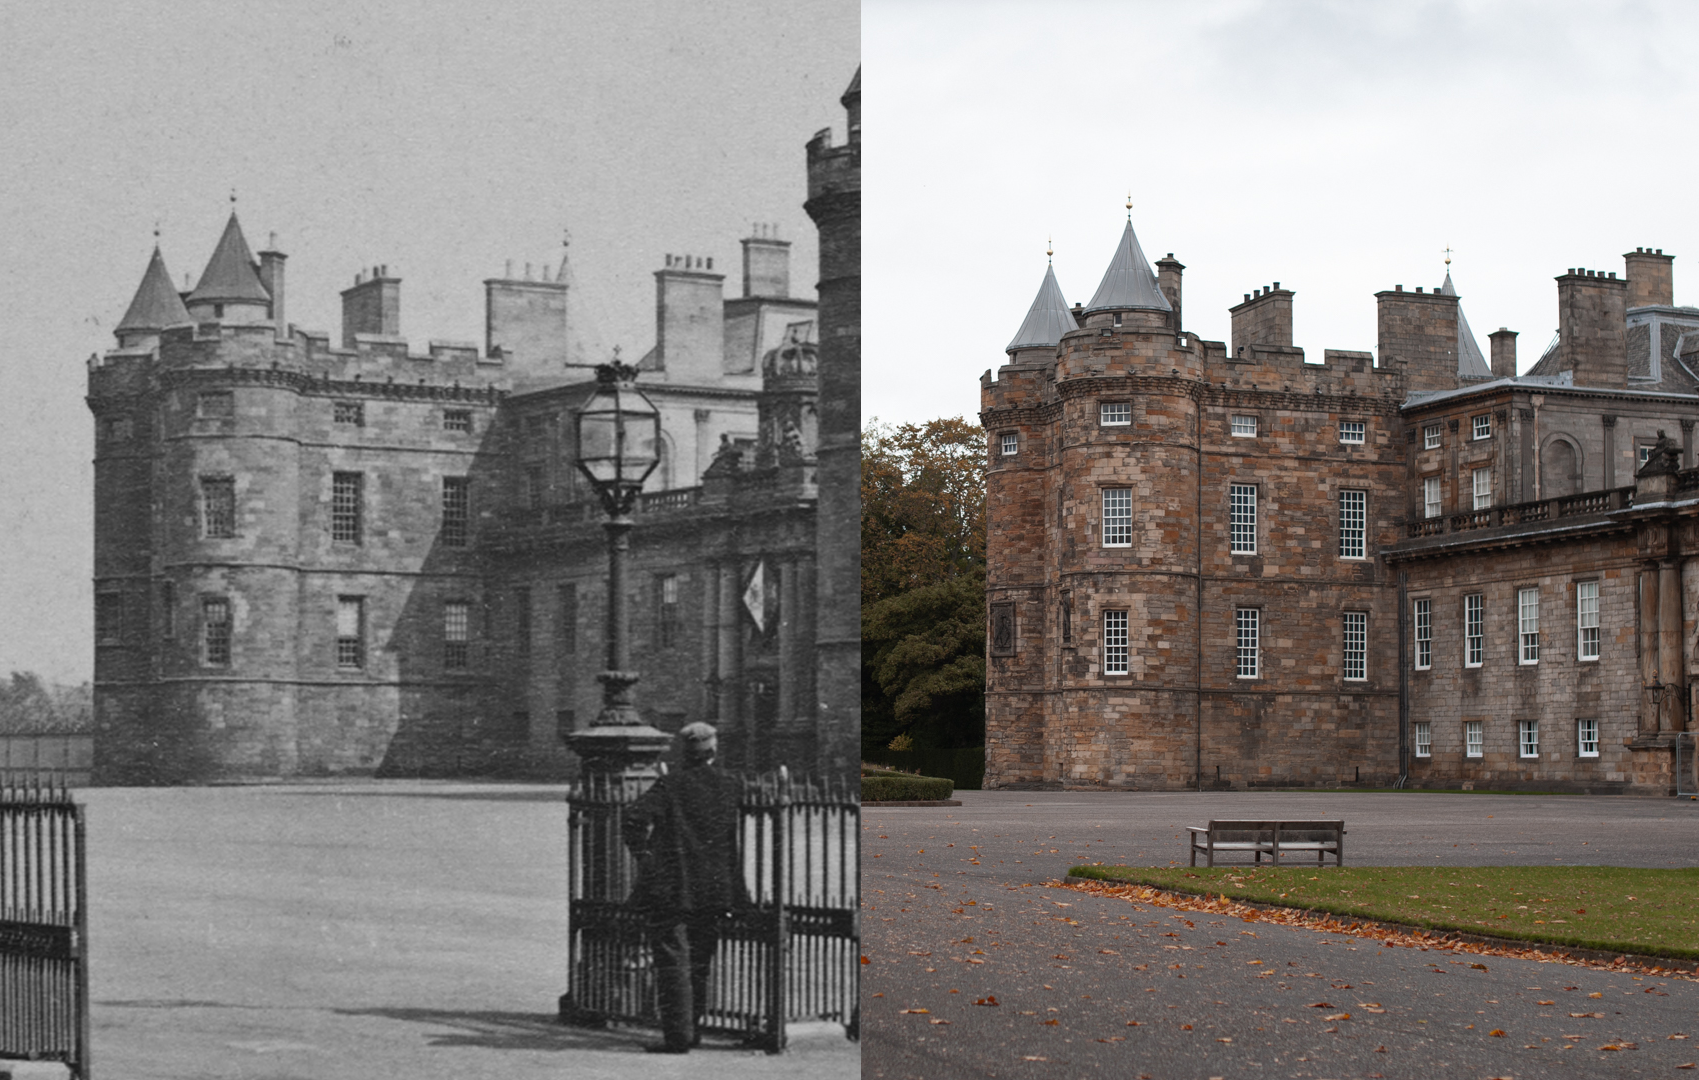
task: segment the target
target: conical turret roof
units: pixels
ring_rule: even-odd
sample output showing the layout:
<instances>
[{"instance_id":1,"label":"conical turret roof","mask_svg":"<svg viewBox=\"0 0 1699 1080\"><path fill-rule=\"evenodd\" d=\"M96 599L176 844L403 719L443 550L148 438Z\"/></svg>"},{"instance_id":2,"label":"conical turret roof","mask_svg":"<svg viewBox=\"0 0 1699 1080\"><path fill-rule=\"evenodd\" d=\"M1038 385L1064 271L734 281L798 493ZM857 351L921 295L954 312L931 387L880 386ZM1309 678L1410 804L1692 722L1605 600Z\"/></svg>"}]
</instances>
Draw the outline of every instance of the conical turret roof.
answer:
<instances>
[{"instance_id":1,"label":"conical turret roof","mask_svg":"<svg viewBox=\"0 0 1699 1080\"><path fill-rule=\"evenodd\" d=\"M222 236L195 290L189 298L189 303L230 302L246 302L269 303L271 298L261 283L255 269L255 260L239 224L236 214L233 210Z\"/></svg>"},{"instance_id":2,"label":"conical turret roof","mask_svg":"<svg viewBox=\"0 0 1699 1080\"><path fill-rule=\"evenodd\" d=\"M1041 286L1022 324L1005 351L1012 352L1018 349L1056 346L1064 334L1079 327L1068 306L1051 267L1047 267Z\"/></svg>"},{"instance_id":3,"label":"conical turret roof","mask_svg":"<svg viewBox=\"0 0 1699 1080\"><path fill-rule=\"evenodd\" d=\"M1458 376L1462 378L1490 378L1493 374L1491 368L1480 349L1459 303L1457 312L1458 334ZM1441 291L1441 295L1458 296L1448 270Z\"/></svg>"},{"instance_id":4,"label":"conical turret roof","mask_svg":"<svg viewBox=\"0 0 1699 1080\"><path fill-rule=\"evenodd\" d=\"M142 280L124 316L116 328L116 332L139 331L158 331L167 327L193 321L172 282L157 244Z\"/></svg>"},{"instance_id":5,"label":"conical turret roof","mask_svg":"<svg viewBox=\"0 0 1699 1080\"><path fill-rule=\"evenodd\" d=\"M1095 311L1137 309L1172 311L1171 306L1161 292L1154 273L1140 246L1129 218L1113 258L1096 293L1084 310L1087 315Z\"/></svg>"}]
</instances>

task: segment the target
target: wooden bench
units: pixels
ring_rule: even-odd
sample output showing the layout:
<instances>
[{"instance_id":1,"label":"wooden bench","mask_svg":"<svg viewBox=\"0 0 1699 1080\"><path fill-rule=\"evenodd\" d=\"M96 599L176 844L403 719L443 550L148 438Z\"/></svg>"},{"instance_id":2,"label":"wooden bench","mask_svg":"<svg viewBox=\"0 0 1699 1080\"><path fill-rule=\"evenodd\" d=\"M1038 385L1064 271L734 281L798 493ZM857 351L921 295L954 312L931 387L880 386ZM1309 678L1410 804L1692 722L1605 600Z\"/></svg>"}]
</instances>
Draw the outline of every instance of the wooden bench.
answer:
<instances>
[{"instance_id":1,"label":"wooden bench","mask_svg":"<svg viewBox=\"0 0 1699 1080\"><path fill-rule=\"evenodd\" d=\"M1301 820L1283 821L1211 820L1206 827L1188 827L1191 837L1191 865L1196 867L1198 852L1205 852L1207 866L1213 867L1216 853L1251 852L1258 864L1265 853L1271 857L1274 865L1280 865L1282 855L1315 852L1319 866L1323 864L1326 856L1331 853L1339 866L1343 865L1343 837L1345 833L1342 820Z\"/></svg>"}]
</instances>

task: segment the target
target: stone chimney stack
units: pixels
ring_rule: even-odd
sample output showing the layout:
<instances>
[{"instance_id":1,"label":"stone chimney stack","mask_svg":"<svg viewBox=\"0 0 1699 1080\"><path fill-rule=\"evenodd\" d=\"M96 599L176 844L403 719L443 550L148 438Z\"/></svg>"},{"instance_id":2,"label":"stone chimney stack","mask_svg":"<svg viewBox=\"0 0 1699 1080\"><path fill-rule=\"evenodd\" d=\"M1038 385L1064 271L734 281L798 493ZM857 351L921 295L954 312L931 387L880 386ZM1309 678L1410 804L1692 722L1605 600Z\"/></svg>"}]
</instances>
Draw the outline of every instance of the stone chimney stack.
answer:
<instances>
[{"instance_id":1,"label":"stone chimney stack","mask_svg":"<svg viewBox=\"0 0 1699 1080\"><path fill-rule=\"evenodd\" d=\"M388 275L386 264L372 267L369 276L363 271L357 274L354 285L341 293L343 304L343 348L355 348L355 336L363 334L396 337L400 336L399 313L399 287L401 278Z\"/></svg>"},{"instance_id":2,"label":"stone chimney stack","mask_svg":"<svg viewBox=\"0 0 1699 1080\"><path fill-rule=\"evenodd\" d=\"M1624 254L1628 287L1626 307L1630 309L1650 305L1673 306L1673 256L1664 256L1662 249L1638 248L1633 252Z\"/></svg>"},{"instance_id":3,"label":"stone chimney stack","mask_svg":"<svg viewBox=\"0 0 1699 1080\"><path fill-rule=\"evenodd\" d=\"M276 233L271 233L269 239L268 249L258 253L260 264L259 276L262 284L271 297L271 313L277 338L284 338L289 334L285 310L285 254L277 250Z\"/></svg>"},{"instance_id":4,"label":"stone chimney stack","mask_svg":"<svg viewBox=\"0 0 1699 1080\"><path fill-rule=\"evenodd\" d=\"M1626 333L1626 302L1630 283L1610 273L1574 268L1557 278L1559 297L1559 370L1571 370L1576 385L1622 388L1627 386Z\"/></svg>"},{"instance_id":5,"label":"stone chimney stack","mask_svg":"<svg viewBox=\"0 0 1699 1080\"><path fill-rule=\"evenodd\" d=\"M789 294L789 268L790 242L778 239L776 225L759 225L755 234L741 241L743 252L743 297L787 298Z\"/></svg>"},{"instance_id":6,"label":"stone chimney stack","mask_svg":"<svg viewBox=\"0 0 1699 1080\"><path fill-rule=\"evenodd\" d=\"M1432 391L1452 389L1459 385L1457 353L1459 338L1458 298L1440 291L1424 292L1419 286L1415 292L1405 291L1403 285L1396 285L1393 290L1377 292L1377 332L1380 367L1392 367L1399 363L1406 364L1406 389L1413 391Z\"/></svg>"},{"instance_id":7,"label":"stone chimney stack","mask_svg":"<svg viewBox=\"0 0 1699 1080\"><path fill-rule=\"evenodd\" d=\"M1230 359L1248 359L1243 352L1251 345L1268 345L1290 347L1293 342L1293 291L1280 288L1279 281L1246 295L1243 303L1230 309L1232 348Z\"/></svg>"},{"instance_id":8,"label":"stone chimney stack","mask_svg":"<svg viewBox=\"0 0 1699 1080\"><path fill-rule=\"evenodd\" d=\"M1517 373L1516 356L1516 339L1519 333L1502 327L1489 335L1490 347L1490 366L1494 378L1514 377Z\"/></svg>"},{"instance_id":9,"label":"stone chimney stack","mask_svg":"<svg viewBox=\"0 0 1699 1080\"><path fill-rule=\"evenodd\" d=\"M666 380L707 386L723 372L724 336L724 312L723 287L724 275L713 272L713 259L692 255L666 255L664 268L654 272L657 288L657 337L652 370L665 373Z\"/></svg>"},{"instance_id":10,"label":"stone chimney stack","mask_svg":"<svg viewBox=\"0 0 1699 1080\"><path fill-rule=\"evenodd\" d=\"M1170 304L1173 314L1172 327L1177 334L1184 328L1181 318L1182 303L1182 274L1185 267L1170 253L1156 263L1159 289Z\"/></svg>"}]
</instances>

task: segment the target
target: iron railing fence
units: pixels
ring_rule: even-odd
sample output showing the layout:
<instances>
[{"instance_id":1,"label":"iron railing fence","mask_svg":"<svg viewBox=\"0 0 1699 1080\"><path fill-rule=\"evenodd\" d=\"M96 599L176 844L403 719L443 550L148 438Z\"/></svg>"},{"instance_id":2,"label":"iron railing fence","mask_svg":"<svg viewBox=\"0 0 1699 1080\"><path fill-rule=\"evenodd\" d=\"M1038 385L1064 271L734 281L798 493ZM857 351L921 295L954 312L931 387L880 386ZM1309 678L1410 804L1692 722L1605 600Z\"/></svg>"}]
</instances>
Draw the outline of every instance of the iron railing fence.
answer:
<instances>
[{"instance_id":1,"label":"iron railing fence","mask_svg":"<svg viewBox=\"0 0 1699 1080\"><path fill-rule=\"evenodd\" d=\"M63 1061L80 1080L90 1076L89 991L86 942L87 915L84 807L73 801L63 775L40 771L0 772L0 1058Z\"/></svg>"},{"instance_id":2,"label":"iron railing fence","mask_svg":"<svg viewBox=\"0 0 1699 1080\"><path fill-rule=\"evenodd\" d=\"M744 778L740 807L740 855L749 903L724 919L712 968L703 1028L738 1035L774 1054L785 1047L785 1024L821 1020L842 1024L850 1038L859 1037L859 791L844 783L791 777L783 771ZM645 936L645 918L626 904L636 873L636 862L619 837L623 812L653 781L597 774L576 785L569 796L569 989L561 1004L563 1018L575 1023L659 1026L653 962Z\"/></svg>"}]
</instances>

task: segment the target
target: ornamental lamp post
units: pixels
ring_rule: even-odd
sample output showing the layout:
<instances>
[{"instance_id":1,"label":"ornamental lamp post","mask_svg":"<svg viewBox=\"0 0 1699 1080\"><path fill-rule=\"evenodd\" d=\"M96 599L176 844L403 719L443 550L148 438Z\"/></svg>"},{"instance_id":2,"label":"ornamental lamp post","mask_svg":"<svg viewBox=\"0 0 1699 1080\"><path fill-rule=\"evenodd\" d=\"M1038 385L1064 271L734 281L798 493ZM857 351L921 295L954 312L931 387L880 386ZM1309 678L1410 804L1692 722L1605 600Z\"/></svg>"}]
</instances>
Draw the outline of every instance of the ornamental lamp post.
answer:
<instances>
[{"instance_id":1,"label":"ornamental lamp post","mask_svg":"<svg viewBox=\"0 0 1699 1080\"><path fill-rule=\"evenodd\" d=\"M617 347L612 362L596 367L596 389L576 414L576 464L594 487L608 516L604 526L608 538L607 669L596 676L603 686L603 707L590 728L562 736L569 747L582 758L585 771L634 777L653 777L655 764L670 742L671 736L645 723L634 705L632 689L641 677L630 664L627 611L626 564L633 521L630 513L645 480L659 464L660 415L653 403L635 386L638 369L619 360Z\"/></svg>"}]
</instances>

